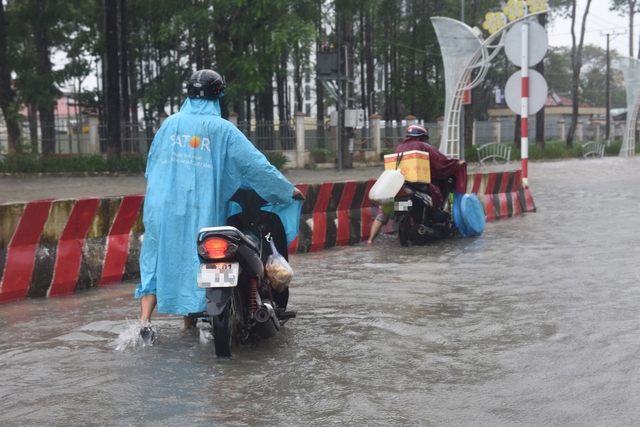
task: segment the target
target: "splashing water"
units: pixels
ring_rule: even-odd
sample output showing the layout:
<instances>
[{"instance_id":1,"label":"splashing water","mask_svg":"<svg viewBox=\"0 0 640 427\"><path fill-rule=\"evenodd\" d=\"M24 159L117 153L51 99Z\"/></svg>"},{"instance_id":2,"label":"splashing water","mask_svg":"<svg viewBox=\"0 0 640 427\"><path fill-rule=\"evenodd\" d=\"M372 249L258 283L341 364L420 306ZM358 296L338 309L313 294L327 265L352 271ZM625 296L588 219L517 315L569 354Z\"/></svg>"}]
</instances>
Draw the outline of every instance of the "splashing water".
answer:
<instances>
[{"instance_id":1,"label":"splashing water","mask_svg":"<svg viewBox=\"0 0 640 427\"><path fill-rule=\"evenodd\" d=\"M199 331L200 343L203 344L207 344L213 340L213 337L210 330L204 328L200 328Z\"/></svg>"},{"instance_id":2,"label":"splashing water","mask_svg":"<svg viewBox=\"0 0 640 427\"><path fill-rule=\"evenodd\" d=\"M126 328L121 331L116 341L116 351L125 351L128 349L134 349L146 346L152 346L154 341L156 340L159 334L156 326L152 324L141 325L137 320L136 322L128 324ZM149 327L151 334L149 337L145 339L140 335L141 327Z\"/></svg>"}]
</instances>

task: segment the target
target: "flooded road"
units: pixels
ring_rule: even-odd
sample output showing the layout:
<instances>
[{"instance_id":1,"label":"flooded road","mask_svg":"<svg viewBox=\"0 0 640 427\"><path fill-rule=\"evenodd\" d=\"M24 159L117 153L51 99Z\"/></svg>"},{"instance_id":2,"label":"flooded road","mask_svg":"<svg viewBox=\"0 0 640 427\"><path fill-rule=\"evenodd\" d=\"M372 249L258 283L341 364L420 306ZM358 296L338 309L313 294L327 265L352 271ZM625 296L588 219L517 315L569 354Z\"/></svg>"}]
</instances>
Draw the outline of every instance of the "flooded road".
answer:
<instances>
[{"instance_id":1,"label":"flooded road","mask_svg":"<svg viewBox=\"0 0 640 427\"><path fill-rule=\"evenodd\" d=\"M239 349L231 360L218 360L213 354L213 345L197 331L181 331L182 318L159 315L154 317L161 338L151 347L140 347L132 338L139 302L132 297L135 283L124 283L63 298L24 301L0 305L0 424L4 426L179 426L302 426L635 426L640 422L640 312L640 157L632 159L577 160L530 164L530 185L538 212L488 224L482 237L447 241L423 247L401 248L393 236L381 236L373 246L362 245L291 257L296 274L289 306L300 314L273 339Z\"/></svg>"}]
</instances>

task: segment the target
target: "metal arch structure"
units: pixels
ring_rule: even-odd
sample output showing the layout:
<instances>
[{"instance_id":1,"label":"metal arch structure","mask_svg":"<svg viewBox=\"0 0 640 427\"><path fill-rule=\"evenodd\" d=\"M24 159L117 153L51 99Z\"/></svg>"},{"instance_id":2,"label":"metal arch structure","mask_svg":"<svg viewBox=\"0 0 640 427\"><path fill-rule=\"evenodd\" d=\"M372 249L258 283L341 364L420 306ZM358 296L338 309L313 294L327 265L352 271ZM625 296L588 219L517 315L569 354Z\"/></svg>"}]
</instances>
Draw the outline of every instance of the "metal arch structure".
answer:
<instances>
[{"instance_id":1,"label":"metal arch structure","mask_svg":"<svg viewBox=\"0 0 640 427\"><path fill-rule=\"evenodd\" d=\"M631 157L635 156L635 135L637 119L640 107L640 60L629 57L618 58L618 67L622 72L625 80L627 103L627 113L625 133L619 156L622 157Z\"/></svg>"},{"instance_id":2,"label":"metal arch structure","mask_svg":"<svg viewBox=\"0 0 640 427\"><path fill-rule=\"evenodd\" d=\"M443 130L439 150L450 157L460 158L460 134L462 102L465 91L474 88L482 82L488 71L491 61L500 51L504 44L504 38L507 30L517 23L548 12L546 10L528 14L505 25L485 40L483 40L475 34L472 28L462 22L446 17L431 17L441 49L445 73L445 109ZM471 81L471 75L476 70L475 77Z\"/></svg>"}]
</instances>

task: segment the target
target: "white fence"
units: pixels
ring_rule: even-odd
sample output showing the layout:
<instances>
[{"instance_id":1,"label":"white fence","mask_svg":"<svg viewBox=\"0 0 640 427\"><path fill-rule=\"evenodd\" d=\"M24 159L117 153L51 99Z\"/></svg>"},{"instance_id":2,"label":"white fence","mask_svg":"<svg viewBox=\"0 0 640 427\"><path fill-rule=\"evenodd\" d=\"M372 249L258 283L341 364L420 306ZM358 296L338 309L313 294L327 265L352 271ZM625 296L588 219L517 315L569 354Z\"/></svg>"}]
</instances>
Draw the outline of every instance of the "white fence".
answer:
<instances>
[{"instance_id":1,"label":"white fence","mask_svg":"<svg viewBox=\"0 0 640 427\"><path fill-rule=\"evenodd\" d=\"M337 152L337 128L311 121L302 114L287 122L238 122L235 116L229 118L260 151L281 151L289 158L291 168L301 168L310 163L310 151L316 148L324 148ZM343 143L348 145L356 162L378 161L382 150L393 147L404 138L405 130L408 125L418 122L410 118L400 121L384 121L377 116L372 116L363 127L343 136ZM97 117L84 117L80 122L58 121L54 127L55 141L54 153L62 155L77 155L106 153L106 125L98 123ZM511 142L520 140L515 134L515 120L497 120L490 122L473 122L473 145L480 145L492 142ZM160 123L150 122L138 125L122 124L121 130L122 152L146 154ZM575 137L577 141L600 141L604 138L605 124L598 121L578 121ZM550 140L565 140L569 125L562 120L546 120L545 125L545 139ZM34 151L42 152L41 128L33 129L26 126L22 129L23 141L34 142ZM419 122L429 130L431 144L438 147L442 132L442 121L435 123ZM625 122L612 122L610 130L613 140L622 140L625 130ZM0 155L7 151L7 134L3 121L0 125ZM529 121L529 134L534 140L536 126L534 119Z\"/></svg>"}]
</instances>

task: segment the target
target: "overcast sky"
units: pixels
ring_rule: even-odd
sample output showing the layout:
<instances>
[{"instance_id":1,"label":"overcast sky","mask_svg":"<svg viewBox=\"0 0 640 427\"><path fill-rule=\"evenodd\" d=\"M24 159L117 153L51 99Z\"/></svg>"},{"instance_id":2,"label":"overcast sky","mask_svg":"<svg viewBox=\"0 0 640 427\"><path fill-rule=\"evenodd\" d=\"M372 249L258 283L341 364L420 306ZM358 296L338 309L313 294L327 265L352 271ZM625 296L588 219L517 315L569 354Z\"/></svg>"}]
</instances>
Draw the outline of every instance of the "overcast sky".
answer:
<instances>
[{"instance_id":1,"label":"overcast sky","mask_svg":"<svg viewBox=\"0 0 640 427\"><path fill-rule=\"evenodd\" d=\"M611 0L592 0L587 19L585 38L585 44L591 44L606 48L606 33L610 33L610 48L616 50L623 56L629 56L629 34L628 30L629 20L628 16L620 16L619 12L609 10ZM555 21L554 26L547 29L550 46L571 46L572 42L571 35L571 19ZM576 36L578 37L587 1L583 0L577 0ZM636 13L634 17L634 57L637 57L638 47L638 38L640 34L640 14ZM613 33L625 33L614 37Z\"/></svg>"}]
</instances>

